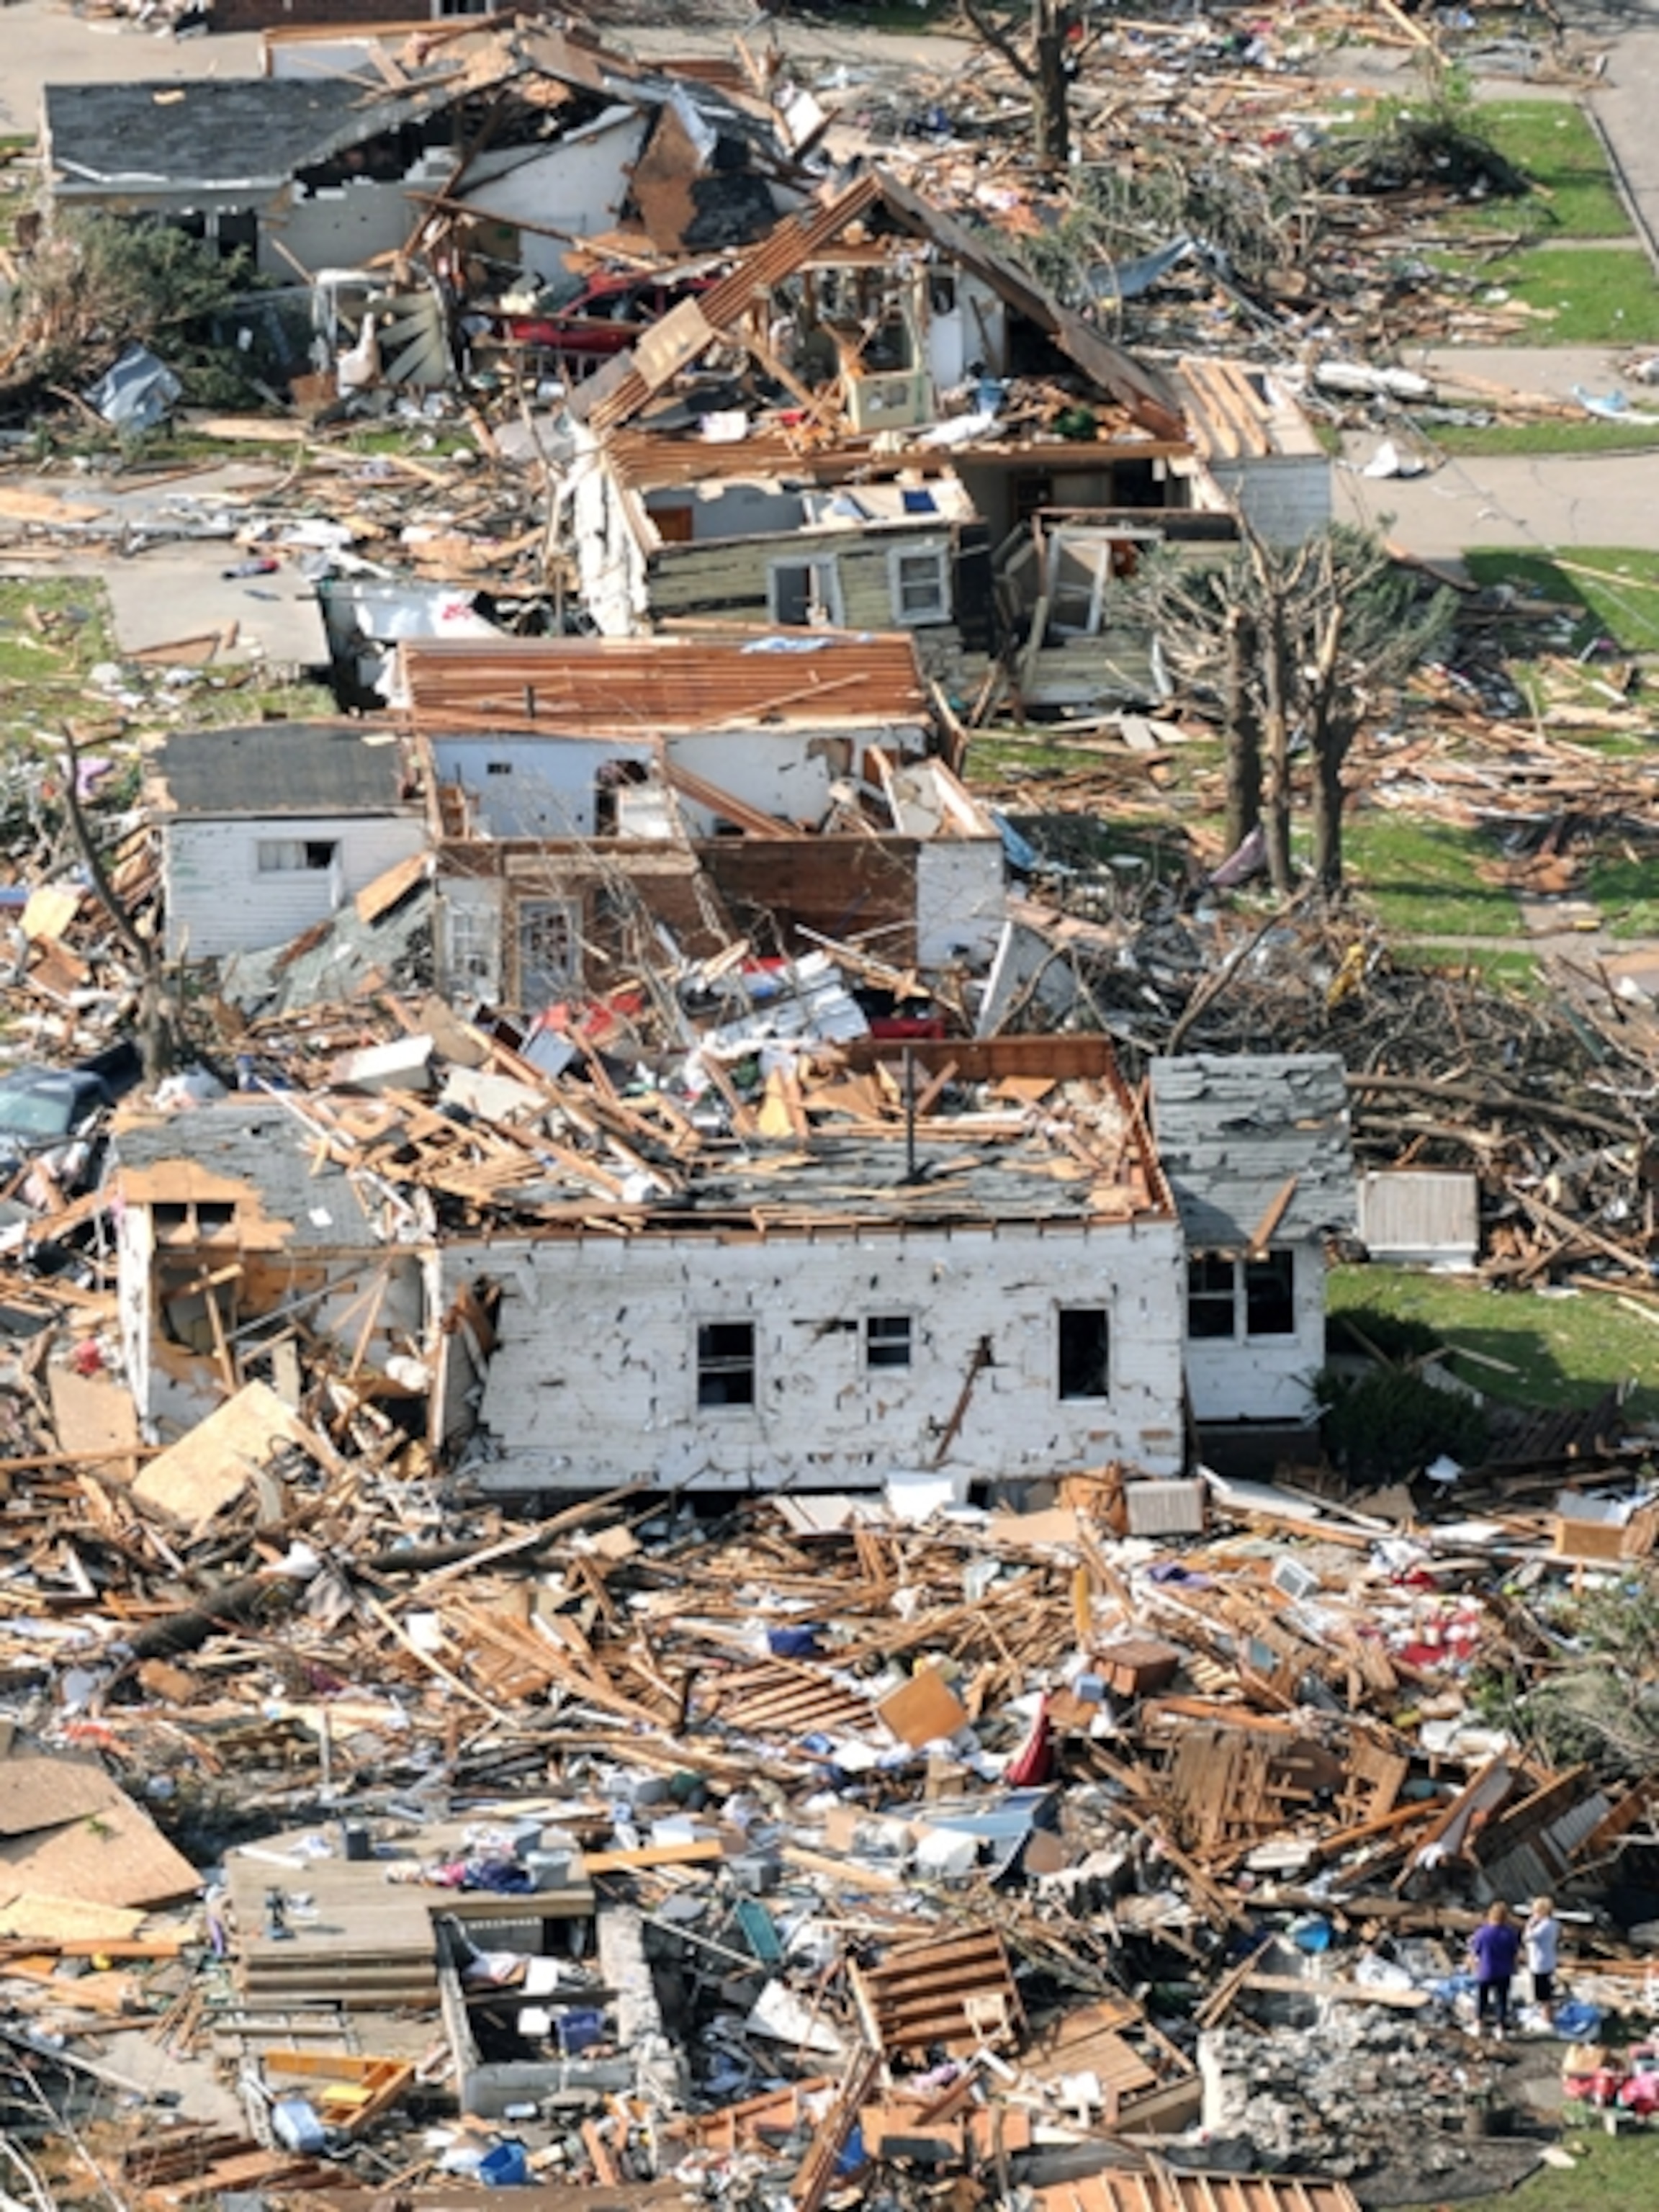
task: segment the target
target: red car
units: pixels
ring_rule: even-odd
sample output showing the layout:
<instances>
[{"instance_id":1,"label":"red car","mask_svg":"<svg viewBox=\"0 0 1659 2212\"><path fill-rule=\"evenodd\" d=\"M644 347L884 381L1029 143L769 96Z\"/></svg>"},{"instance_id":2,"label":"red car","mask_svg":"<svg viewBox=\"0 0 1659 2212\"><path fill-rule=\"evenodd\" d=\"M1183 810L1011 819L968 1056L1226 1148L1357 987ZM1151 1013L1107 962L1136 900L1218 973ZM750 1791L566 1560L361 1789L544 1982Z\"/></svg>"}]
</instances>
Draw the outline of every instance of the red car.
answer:
<instances>
[{"instance_id":1,"label":"red car","mask_svg":"<svg viewBox=\"0 0 1659 2212\"><path fill-rule=\"evenodd\" d=\"M643 330L659 319L681 301L708 289L715 279L708 274L668 277L633 274L609 274L594 276L574 299L547 314L503 319L507 334L517 343L571 356L605 358L626 350Z\"/></svg>"}]
</instances>

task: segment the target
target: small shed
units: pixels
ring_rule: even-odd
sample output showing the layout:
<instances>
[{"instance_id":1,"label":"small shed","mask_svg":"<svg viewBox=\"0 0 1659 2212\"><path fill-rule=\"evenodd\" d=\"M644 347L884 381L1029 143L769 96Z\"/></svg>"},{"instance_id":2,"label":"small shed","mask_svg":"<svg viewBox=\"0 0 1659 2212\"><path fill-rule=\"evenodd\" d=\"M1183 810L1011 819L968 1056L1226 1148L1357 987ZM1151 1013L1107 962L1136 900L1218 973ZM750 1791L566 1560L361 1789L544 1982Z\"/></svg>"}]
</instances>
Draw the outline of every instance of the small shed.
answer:
<instances>
[{"instance_id":1,"label":"small shed","mask_svg":"<svg viewBox=\"0 0 1659 2212\"><path fill-rule=\"evenodd\" d=\"M1153 1123L1159 1153L1182 1224L1187 1255L1186 1376L1194 1416L1200 1427L1255 1423L1304 1427L1313 1419L1310 1379L1324 1361L1324 1239L1354 1228L1355 1189L1346 1075L1340 1059L1332 1054L1195 1054L1154 1060L1151 1073Z\"/></svg>"},{"instance_id":2,"label":"small shed","mask_svg":"<svg viewBox=\"0 0 1659 2212\"><path fill-rule=\"evenodd\" d=\"M282 945L331 915L394 865L425 850L425 814L403 747L389 734L352 723L274 723L207 732L173 732L150 757L146 798L161 842L167 952L173 957L215 957Z\"/></svg>"},{"instance_id":3,"label":"small shed","mask_svg":"<svg viewBox=\"0 0 1659 2212\"><path fill-rule=\"evenodd\" d=\"M1464 1272L1474 1268L1480 1242L1478 1182L1473 1171L1457 1170L1395 1169L1366 1172L1358 1185L1358 1234L1373 1259L1417 1265L1444 1272Z\"/></svg>"}]
</instances>

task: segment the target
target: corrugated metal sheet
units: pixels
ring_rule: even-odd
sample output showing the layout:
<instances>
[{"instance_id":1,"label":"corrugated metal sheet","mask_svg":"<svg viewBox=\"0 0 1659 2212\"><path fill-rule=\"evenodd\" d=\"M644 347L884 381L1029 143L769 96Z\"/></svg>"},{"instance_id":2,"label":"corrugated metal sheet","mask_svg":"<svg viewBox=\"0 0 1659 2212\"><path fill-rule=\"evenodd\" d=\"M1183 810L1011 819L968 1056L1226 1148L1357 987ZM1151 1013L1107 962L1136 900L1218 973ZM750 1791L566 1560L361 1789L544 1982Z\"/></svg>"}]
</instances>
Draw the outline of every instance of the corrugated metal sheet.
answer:
<instances>
[{"instance_id":1,"label":"corrugated metal sheet","mask_svg":"<svg viewBox=\"0 0 1659 2212\"><path fill-rule=\"evenodd\" d=\"M1160 1480L1132 1480L1125 1483L1123 1493L1128 1534L1137 1537L1203 1532L1207 1488L1201 1478Z\"/></svg>"},{"instance_id":2,"label":"corrugated metal sheet","mask_svg":"<svg viewBox=\"0 0 1659 2212\"><path fill-rule=\"evenodd\" d=\"M1352 1228L1355 1217L1355 1183L1350 1142L1347 1091L1343 1063L1335 1054L1198 1054L1155 1060L1150 1071L1156 1140L1191 1246L1196 1249L1236 1250L1249 1244L1293 1175L1295 1186L1273 1228L1272 1242L1285 1245L1329 1230Z\"/></svg>"},{"instance_id":3,"label":"corrugated metal sheet","mask_svg":"<svg viewBox=\"0 0 1659 2212\"><path fill-rule=\"evenodd\" d=\"M745 641L663 637L519 640L460 639L406 641L399 649L402 674L414 721L426 730L507 729L556 733L647 735L764 720L769 725L827 726L842 722L921 723L931 711L910 633L802 638L800 650L745 649Z\"/></svg>"}]
</instances>

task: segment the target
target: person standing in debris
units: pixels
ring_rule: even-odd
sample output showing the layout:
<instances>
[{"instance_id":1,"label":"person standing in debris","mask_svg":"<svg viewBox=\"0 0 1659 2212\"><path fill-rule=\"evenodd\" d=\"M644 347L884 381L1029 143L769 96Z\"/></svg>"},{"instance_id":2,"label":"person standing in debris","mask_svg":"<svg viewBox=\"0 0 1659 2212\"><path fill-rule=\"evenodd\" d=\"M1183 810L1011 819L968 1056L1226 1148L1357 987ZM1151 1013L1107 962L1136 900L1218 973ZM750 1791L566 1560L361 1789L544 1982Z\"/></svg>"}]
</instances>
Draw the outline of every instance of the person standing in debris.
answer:
<instances>
[{"instance_id":1,"label":"person standing in debris","mask_svg":"<svg viewBox=\"0 0 1659 2212\"><path fill-rule=\"evenodd\" d=\"M1533 2002L1546 2027L1553 2026L1560 1930L1559 1922L1554 1917L1553 1900L1547 1896L1535 1899L1522 1932L1531 1984Z\"/></svg>"},{"instance_id":2,"label":"person standing in debris","mask_svg":"<svg viewBox=\"0 0 1659 2212\"><path fill-rule=\"evenodd\" d=\"M1468 1949L1475 1968L1477 1988L1476 2033L1481 2033L1491 2017L1495 2040L1504 2041L1510 2025L1510 1986L1521 1949L1521 1934L1510 1919L1507 1905L1500 1899L1490 1905L1485 1920L1470 1937Z\"/></svg>"}]
</instances>

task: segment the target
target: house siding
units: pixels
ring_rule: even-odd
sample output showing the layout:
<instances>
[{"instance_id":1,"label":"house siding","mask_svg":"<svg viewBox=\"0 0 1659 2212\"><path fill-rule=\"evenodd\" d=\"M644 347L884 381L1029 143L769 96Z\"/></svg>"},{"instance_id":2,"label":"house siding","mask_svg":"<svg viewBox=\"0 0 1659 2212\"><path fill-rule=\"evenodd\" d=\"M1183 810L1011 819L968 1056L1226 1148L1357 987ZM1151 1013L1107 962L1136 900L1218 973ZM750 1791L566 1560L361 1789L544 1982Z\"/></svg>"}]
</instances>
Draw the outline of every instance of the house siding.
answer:
<instances>
[{"instance_id":1,"label":"house siding","mask_svg":"<svg viewBox=\"0 0 1659 2212\"><path fill-rule=\"evenodd\" d=\"M1324 1362L1324 1256L1321 1247L1310 1242L1295 1249L1295 1334L1257 1338L1243 1335L1242 1316L1234 1339L1193 1339L1187 1349L1187 1376L1194 1415L1198 1423L1267 1422L1301 1425L1316 1418L1310 1382Z\"/></svg>"},{"instance_id":2,"label":"house siding","mask_svg":"<svg viewBox=\"0 0 1659 2212\"><path fill-rule=\"evenodd\" d=\"M403 816L248 819L174 818L165 826L163 871L168 956L203 958L277 947L330 915L390 866L425 849L424 824L416 814ZM259 874L257 848L265 839L337 842L340 850L338 871Z\"/></svg>"},{"instance_id":3,"label":"house siding","mask_svg":"<svg viewBox=\"0 0 1659 2212\"><path fill-rule=\"evenodd\" d=\"M898 625L890 556L897 550L940 549L947 555L945 568L948 592L952 585L951 538L934 520L911 531L889 523L862 535L856 530L804 532L661 548L647 556L647 589L651 614L659 621L700 612L731 612L763 622L769 617L769 569L776 561L834 559L839 586L842 626L853 629L889 630ZM948 623L916 625L921 629L950 627Z\"/></svg>"},{"instance_id":4,"label":"house siding","mask_svg":"<svg viewBox=\"0 0 1659 2212\"><path fill-rule=\"evenodd\" d=\"M893 1470L933 1466L983 1339L994 1363L975 1378L943 1466L958 1480L1029 1477L1121 1459L1152 1474L1179 1472L1182 1461L1182 1249L1175 1221L1152 1220L1042 1230L1027 1223L981 1231L846 1235L744 1243L651 1236L451 1246L443 1255L447 1297L461 1284L489 1278L503 1286L479 1421L489 1454L471 1470L485 1488L510 1492L591 1488L638 1479L708 1487L878 1486ZM756 1405L709 1409L698 1406L696 1334L700 1322L751 1322L757 1359ZM1058 1395L1057 1310L1065 1306L1104 1306L1111 1317L1111 1390L1105 1400L1062 1401ZM860 1320L871 1313L913 1316L913 1365L866 1370Z\"/></svg>"}]
</instances>

